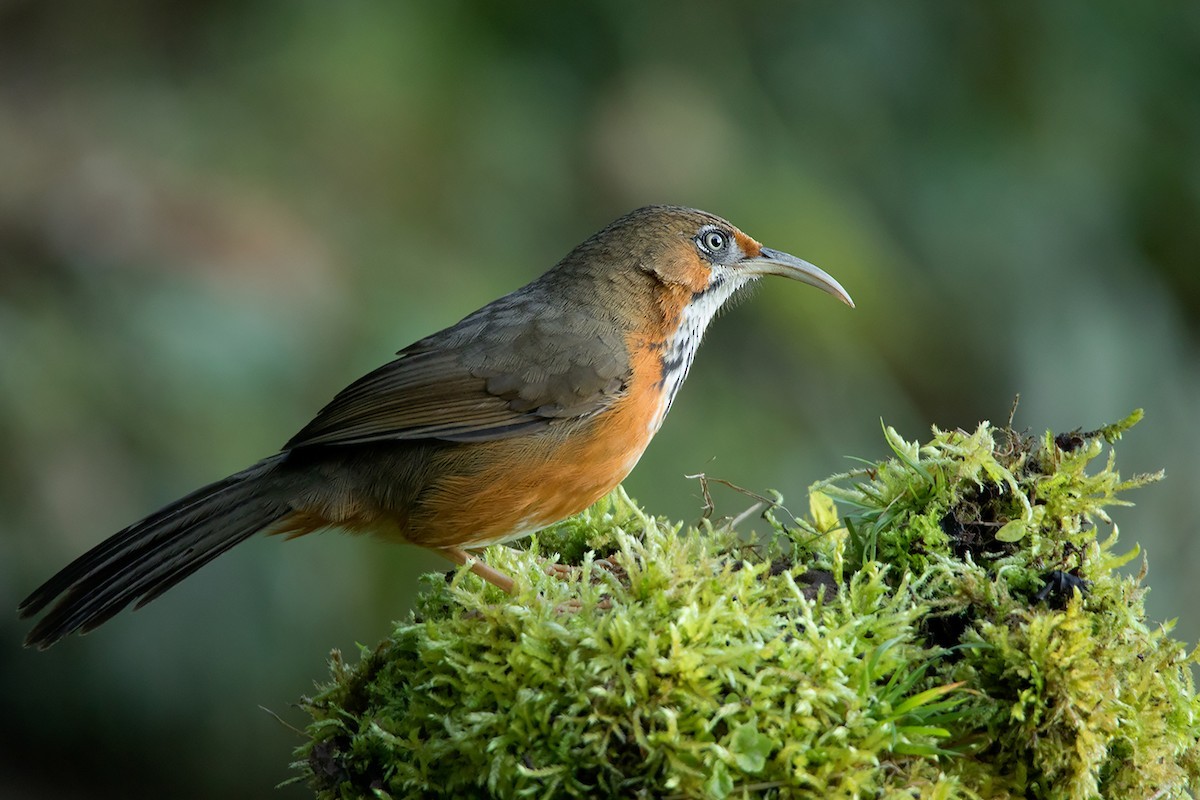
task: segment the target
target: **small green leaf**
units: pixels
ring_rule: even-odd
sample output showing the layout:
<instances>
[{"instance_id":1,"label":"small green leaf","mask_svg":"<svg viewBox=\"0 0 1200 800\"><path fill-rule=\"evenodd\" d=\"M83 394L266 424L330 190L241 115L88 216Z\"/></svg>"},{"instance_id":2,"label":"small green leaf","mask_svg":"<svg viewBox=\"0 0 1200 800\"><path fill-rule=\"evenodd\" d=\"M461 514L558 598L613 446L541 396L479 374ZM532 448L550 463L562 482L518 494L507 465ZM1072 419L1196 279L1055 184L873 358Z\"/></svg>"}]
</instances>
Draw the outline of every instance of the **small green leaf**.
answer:
<instances>
[{"instance_id":1,"label":"small green leaf","mask_svg":"<svg viewBox=\"0 0 1200 800\"><path fill-rule=\"evenodd\" d=\"M1027 532L1027 524L1024 520L1018 519L1014 519L1005 524L996 534L995 538L999 541L1011 543L1017 542L1024 538Z\"/></svg>"},{"instance_id":2,"label":"small green leaf","mask_svg":"<svg viewBox=\"0 0 1200 800\"><path fill-rule=\"evenodd\" d=\"M810 516L814 526L818 531L825 532L836 529L839 525L836 503L827 495L818 491L813 491L810 495Z\"/></svg>"},{"instance_id":3,"label":"small green leaf","mask_svg":"<svg viewBox=\"0 0 1200 800\"><path fill-rule=\"evenodd\" d=\"M729 749L734 756L738 767L743 771L754 774L762 771L774 747L774 743L771 738L759 732L755 723L751 722L742 725L733 732Z\"/></svg>"},{"instance_id":4,"label":"small green leaf","mask_svg":"<svg viewBox=\"0 0 1200 800\"><path fill-rule=\"evenodd\" d=\"M1096 432L1109 444L1113 444L1120 439L1123 434L1141 421L1144 416L1144 412L1142 408L1137 408L1121 421L1106 426L1100 429Z\"/></svg>"},{"instance_id":5,"label":"small green leaf","mask_svg":"<svg viewBox=\"0 0 1200 800\"><path fill-rule=\"evenodd\" d=\"M704 785L705 794L709 797L718 800L722 800L732 792L734 787L733 780L726 765L722 762L717 762Z\"/></svg>"},{"instance_id":6,"label":"small green leaf","mask_svg":"<svg viewBox=\"0 0 1200 800\"><path fill-rule=\"evenodd\" d=\"M938 686L919 693L908 698L894 709L895 716L899 717L939 697L955 690L962 686L964 682L960 681L954 683Z\"/></svg>"}]
</instances>

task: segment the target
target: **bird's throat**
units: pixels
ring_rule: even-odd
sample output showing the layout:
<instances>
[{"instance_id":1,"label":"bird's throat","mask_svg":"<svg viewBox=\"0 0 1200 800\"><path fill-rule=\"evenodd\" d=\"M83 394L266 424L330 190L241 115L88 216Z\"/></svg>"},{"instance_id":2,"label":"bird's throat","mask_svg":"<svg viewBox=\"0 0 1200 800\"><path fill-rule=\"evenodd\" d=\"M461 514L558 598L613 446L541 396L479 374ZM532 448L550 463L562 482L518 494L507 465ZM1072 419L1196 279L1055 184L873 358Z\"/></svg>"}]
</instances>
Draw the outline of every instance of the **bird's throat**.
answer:
<instances>
[{"instance_id":1,"label":"bird's throat","mask_svg":"<svg viewBox=\"0 0 1200 800\"><path fill-rule=\"evenodd\" d=\"M750 278L732 274L715 275L707 288L694 294L689 302L684 306L677 325L662 349L660 382L662 393L658 408L650 422L650 433L657 432L672 404L676 394L686 378L705 331L722 306L739 290L750 282Z\"/></svg>"}]
</instances>

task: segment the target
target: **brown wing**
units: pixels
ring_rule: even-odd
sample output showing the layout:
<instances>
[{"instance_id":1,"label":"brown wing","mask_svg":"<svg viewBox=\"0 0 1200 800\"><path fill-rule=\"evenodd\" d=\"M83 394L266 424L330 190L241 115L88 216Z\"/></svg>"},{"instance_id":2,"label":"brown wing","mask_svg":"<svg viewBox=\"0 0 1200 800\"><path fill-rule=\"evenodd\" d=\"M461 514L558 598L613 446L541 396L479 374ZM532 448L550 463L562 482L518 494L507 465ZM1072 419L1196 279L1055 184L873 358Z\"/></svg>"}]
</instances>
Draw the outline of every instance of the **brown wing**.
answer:
<instances>
[{"instance_id":1,"label":"brown wing","mask_svg":"<svg viewBox=\"0 0 1200 800\"><path fill-rule=\"evenodd\" d=\"M569 327L564 324L562 309L535 283L482 308L456 325L403 349L398 358L349 385L285 446L285 450L313 444L347 444L386 440L437 439L456 441L478 441L509 437L546 427L555 421L588 416L608 406L624 391L630 368L624 341L611 321L575 317Z\"/></svg>"}]
</instances>

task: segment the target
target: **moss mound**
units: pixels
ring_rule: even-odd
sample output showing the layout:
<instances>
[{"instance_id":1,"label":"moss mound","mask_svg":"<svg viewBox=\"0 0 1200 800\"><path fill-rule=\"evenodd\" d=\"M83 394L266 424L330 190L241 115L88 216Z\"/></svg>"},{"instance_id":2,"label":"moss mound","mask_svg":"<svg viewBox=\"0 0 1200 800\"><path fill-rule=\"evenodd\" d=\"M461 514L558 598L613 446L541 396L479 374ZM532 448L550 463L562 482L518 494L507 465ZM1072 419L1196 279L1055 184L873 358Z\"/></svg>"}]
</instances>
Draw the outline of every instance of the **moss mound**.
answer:
<instances>
[{"instance_id":1,"label":"moss mound","mask_svg":"<svg viewBox=\"0 0 1200 800\"><path fill-rule=\"evenodd\" d=\"M297 766L321 798L477 797L1114 798L1184 797L1200 783L1200 706L1191 683L1194 655L1143 616L1141 578L1116 571L1138 551L1120 552L1105 507L1126 503L1118 495L1157 476L1120 480L1111 455L1098 466L1092 463L1140 414L1103 430L1034 439L983 424L975 432L939 431L923 446L885 430L894 457L813 486L808 517L801 521L772 505L760 536L740 535L728 524L689 529L646 515L621 492L533 540L527 551L491 548L487 560L519 579L520 593L509 598L461 569L451 580L431 576L416 613L352 667L334 652L331 683L303 704L313 718ZM579 566L567 580L546 576L540 552Z\"/></svg>"}]
</instances>

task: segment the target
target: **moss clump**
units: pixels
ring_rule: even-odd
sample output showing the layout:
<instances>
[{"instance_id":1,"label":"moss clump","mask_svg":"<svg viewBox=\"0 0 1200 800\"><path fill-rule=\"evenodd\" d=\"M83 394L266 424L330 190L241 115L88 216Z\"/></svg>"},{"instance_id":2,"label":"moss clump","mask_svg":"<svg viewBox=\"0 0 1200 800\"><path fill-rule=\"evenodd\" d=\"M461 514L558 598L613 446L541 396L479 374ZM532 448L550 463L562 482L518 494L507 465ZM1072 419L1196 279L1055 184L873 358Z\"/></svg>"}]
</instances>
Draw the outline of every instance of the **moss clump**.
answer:
<instances>
[{"instance_id":1,"label":"moss clump","mask_svg":"<svg viewBox=\"0 0 1200 800\"><path fill-rule=\"evenodd\" d=\"M712 524L689 530L646 515L621 492L533 541L526 552L493 547L486 558L519 579L519 593L509 598L461 570L449 581L432 576L414 615L352 667L334 652L332 682L303 704L313 717L297 766L321 798L476 797L916 797L1111 798L1186 797L1200 781L1200 709L1189 668L1196 656L1144 619L1140 578L1115 571L1137 552L1120 553L1105 507L1124 503L1119 494L1156 476L1121 481L1111 460L1088 473L1089 465L1137 416L1099 431L1036 440L983 424L975 432L937 431L925 446L906 442L888 428L894 458L815 485L804 521L767 511L764 536L751 538ZM567 580L545 576L540 555L558 552L581 568Z\"/></svg>"}]
</instances>

